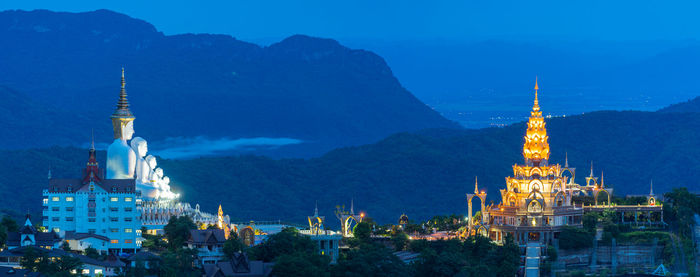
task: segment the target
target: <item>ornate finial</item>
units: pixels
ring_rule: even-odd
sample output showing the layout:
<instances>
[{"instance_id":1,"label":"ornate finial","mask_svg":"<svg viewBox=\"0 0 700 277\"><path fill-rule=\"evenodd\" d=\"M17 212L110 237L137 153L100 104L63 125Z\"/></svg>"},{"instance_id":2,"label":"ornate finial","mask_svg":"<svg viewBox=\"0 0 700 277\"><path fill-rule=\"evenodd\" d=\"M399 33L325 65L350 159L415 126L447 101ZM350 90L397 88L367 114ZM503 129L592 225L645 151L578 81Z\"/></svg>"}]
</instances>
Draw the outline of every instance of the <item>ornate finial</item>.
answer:
<instances>
[{"instance_id":1,"label":"ornate finial","mask_svg":"<svg viewBox=\"0 0 700 277\"><path fill-rule=\"evenodd\" d=\"M650 183L650 195L652 196L654 195L653 190L653 178Z\"/></svg>"},{"instance_id":2,"label":"ornate finial","mask_svg":"<svg viewBox=\"0 0 700 277\"><path fill-rule=\"evenodd\" d=\"M591 161L591 166L590 177L594 177L593 170L593 161Z\"/></svg>"},{"instance_id":3,"label":"ornate finial","mask_svg":"<svg viewBox=\"0 0 700 277\"><path fill-rule=\"evenodd\" d=\"M352 215L354 215L354 198L351 198L351 202L350 213Z\"/></svg>"},{"instance_id":4,"label":"ornate finial","mask_svg":"<svg viewBox=\"0 0 700 277\"><path fill-rule=\"evenodd\" d=\"M91 144L90 150L94 151L95 149L94 131L94 129L91 130L92 135Z\"/></svg>"},{"instance_id":5,"label":"ornate finial","mask_svg":"<svg viewBox=\"0 0 700 277\"><path fill-rule=\"evenodd\" d=\"M538 88L539 90L537 79L537 75L536 77L536 81L534 89L535 91L535 98L533 108L534 111L539 111L538 96Z\"/></svg>"},{"instance_id":6,"label":"ornate finial","mask_svg":"<svg viewBox=\"0 0 700 277\"><path fill-rule=\"evenodd\" d=\"M568 160L568 152L565 152L565 168L568 168L569 167Z\"/></svg>"},{"instance_id":7,"label":"ornate finial","mask_svg":"<svg viewBox=\"0 0 700 277\"><path fill-rule=\"evenodd\" d=\"M603 188L605 187L604 182L604 171L601 171L601 180L600 187Z\"/></svg>"},{"instance_id":8,"label":"ornate finial","mask_svg":"<svg viewBox=\"0 0 700 277\"><path fill-rule=\"evenodd\" d=\"M317 200L315 204L314 217L318 217L318 209Z\"/></svg>"},{"instance_id":9,"label":"ornate finial","mask_svg":"<svg viewBox=\"0 0 700 277\"><path fill-rule=\"evenodd\" d=\"M475 176L475 187L474 192L475 194L479 194L478 187L478 176Z\"/></svg>"}]
</instances>

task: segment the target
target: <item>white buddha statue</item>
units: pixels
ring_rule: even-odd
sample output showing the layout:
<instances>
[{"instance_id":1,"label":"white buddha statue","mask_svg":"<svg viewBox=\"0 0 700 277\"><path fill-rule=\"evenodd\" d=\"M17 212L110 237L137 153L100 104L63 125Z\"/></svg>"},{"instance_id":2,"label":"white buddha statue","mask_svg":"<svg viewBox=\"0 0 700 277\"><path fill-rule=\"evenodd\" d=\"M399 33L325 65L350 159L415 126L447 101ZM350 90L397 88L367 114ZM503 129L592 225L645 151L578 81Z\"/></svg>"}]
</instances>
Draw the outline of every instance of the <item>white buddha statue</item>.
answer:
<instances>
[{"instance_id":1,"label":"white buddha statue","mask_svg":"<svg viewBox=\"0 0 700 277\"><path fill-rule=\"evenodd\" d=\"M134 132L133 123L135 118L129 109L129 105L126 97L124 71L122 68L122 74L120 95L117 108L111 117L114 134L114 142L108 147L107 154L106 179L130 179L134 177L135 164L136 160L136 155L132 148L126 142L132 138Z\"/></svg>"},{"instance_id":2,"label":"white buddha statue","mask_svg":"<svg viewBox=\"0 0 700 277\"><path fill-rule=\"evenodd\" d=\"M135 172L135 176L137 183L149 183L149 177L151 169L144 159L146 156L148 150L147 141L140 137L136 137L131 140L130 144L132 149L136 155Z\"/></svg>"},{"instance_id":3,"label":"white buddha statue","mask_svg":"<svg viewBox=\"0 0 700 277\"><path fill-rule=\"evenodd\" d=\"M107 154L107 160L106 179L130 179L134 177L134 173L136 160L136 155L132 148L127 145L127 141L133 136L133 121L130 121L123 125L119 133L119 137L115 138L114 142L108 147Z\"/></svg>"}]
</instances>

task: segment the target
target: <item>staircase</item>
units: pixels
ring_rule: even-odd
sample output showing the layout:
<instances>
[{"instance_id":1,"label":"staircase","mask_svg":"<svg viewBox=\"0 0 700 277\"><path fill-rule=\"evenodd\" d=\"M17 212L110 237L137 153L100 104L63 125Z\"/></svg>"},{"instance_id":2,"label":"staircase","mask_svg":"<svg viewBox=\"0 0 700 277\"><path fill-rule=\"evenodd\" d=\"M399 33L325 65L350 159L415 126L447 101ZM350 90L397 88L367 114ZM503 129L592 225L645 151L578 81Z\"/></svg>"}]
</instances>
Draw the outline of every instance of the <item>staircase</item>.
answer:
<instances>
[{"instance_id":1,"label":"staircase","mask_svg":"<svg viewBox=\"0 0 700 277\"><path fill-rule=\"evenodd\" d=\"M539 271L541 255L541 245L537 242L528 242L526 248L525 274L526 277L540 277Z\"/></svg>"}]
</instances>

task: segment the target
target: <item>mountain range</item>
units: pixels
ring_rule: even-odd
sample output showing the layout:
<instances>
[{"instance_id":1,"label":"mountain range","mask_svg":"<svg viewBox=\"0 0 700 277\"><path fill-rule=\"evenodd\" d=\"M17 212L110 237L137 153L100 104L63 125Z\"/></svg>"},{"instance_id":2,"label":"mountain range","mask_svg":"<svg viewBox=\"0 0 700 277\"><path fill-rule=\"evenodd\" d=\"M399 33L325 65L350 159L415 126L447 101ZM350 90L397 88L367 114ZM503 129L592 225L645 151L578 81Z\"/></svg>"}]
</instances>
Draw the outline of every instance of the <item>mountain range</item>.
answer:
<instances>
[{"instance_id":1,"label":"mountain range","mask_svg":"<svg viewBox=\"0 0 700 277\"><path fill-rule=\"evenodd\" d=\"M318 200L319 211L331 221L335 205L345 205L348 209L352 198L356 209L363 211L380 222L394 222L403 212L413 219L425 219L438 214L464 214L466 209L465 194L474 190L474 178L478 176L479 188L487 191L489 202L499 203L498 191L504 187L505 177L512 174L511 165L524 161L521 154L525 123L518 123L503 128L469 129L433 129L392 135L374 144L341 148L312 159L275 159L259 156L212 157L184 160L163 159L159 161L174 188L182 193L184 201L201 204L204 210L214 211L220 203L234 220L289 220L302 222ZM654 193L661 194L675 187L687 187L692 191L697 191L700 174L700 140L700 117L695 113L679 113L619 111L602 111L581 115L546 119L551 151L550 163L564 163L567 154L569 166L576 168L576 181L581 184L590 173L592 162L594 175L600 177L604 173L606 186L613 188L615 195L647 195L653 179ZM87 149L53 147L46 149L1 151L0 158L0 199L13 199L4 206L16 210L37 209L41 200L41 190L46 187L47 168L51 167L53 177L77 176L87 160ZM104 161L104 151L97 156Z\"/></svg>"},{"instance_id":2,"label":"mountain range","mask_svg":"<svg viewBox=\"0 0 700 277\"><path fill-rule=\"evenodd\" d=\"M219 139L259 138L291 138L301 142L293 153L304 156L322 153L335 147L371 143L394 133L429 128L459 128L458 124L446 119L417 99L400 84L382 58L368 51L350 49L333 40L296 35L265 47L241 41L226 35L202 34L164 35L149 23L107 10L81 13L54 12L45 10L0 12L0 34L6 43L0 44L0 96L12 100L0 102L0 111L12 112L19 105L26 106L13 124L11 133L0 134L1 148L10 149L67 145L79 146L89 142L91 128L98 140L112 136L108 117L117 101L120 83L120 69L124 67L131 108L137 119L135 123L136 135L155 141L198 138Z\"/></svg>"}]
</instances>

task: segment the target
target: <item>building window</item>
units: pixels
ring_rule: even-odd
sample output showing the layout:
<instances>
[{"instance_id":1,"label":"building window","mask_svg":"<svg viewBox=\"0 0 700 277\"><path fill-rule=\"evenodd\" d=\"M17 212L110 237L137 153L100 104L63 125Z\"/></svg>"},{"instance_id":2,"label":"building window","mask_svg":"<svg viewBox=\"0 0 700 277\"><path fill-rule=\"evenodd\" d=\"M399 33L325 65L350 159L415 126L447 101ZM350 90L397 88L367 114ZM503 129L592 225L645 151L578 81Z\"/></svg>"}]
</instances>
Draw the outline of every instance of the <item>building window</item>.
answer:
<instances>
[{"instance_id":1,"label":"building window","mask_svg":"<svg viewBox=\"0 0 700 277\"><path fill-rule=\"evenodd\" d=\"M110 243L115 244L119 243L118 242L118 240L114 239L110 241Z\"/></svg>"},{"instance_id":2,"label":"building window","mask_svg":"<svg viewBox=\"0 0 700 277\"><path fill-rule=\"evenodd\" d=\"M73 190L72 186L69 186L67 189L68 192L72 192Z\"/></svg>"},{"instance_id":3,"label":"building window","mask_svg":"<svg viewBox=\"0 0 700 277\"><path fill-rule=\"evenodd\" d=\"M60 200L60 198L56 196L54 196L53 198L52 196L52 201L55 202L61 201Z\"/></svg>"},{"instance_id":4,"label":"building window","mask_svg":"<svg viewBox=\"0 0 700 277\"><path fill-rule=\"evenodd\" d=\"M110 221L113 222L117 222L118 221L118 217L110 217Z\"/></svg>"},{"instance_id":5,"label":"building window","mask_svg":"<svg viewBox=\"0 0 700 277\"><path fill-rule=\"evenodd\" d=\"M42 219L44 221L48 221L48 216L43 216Z\"/></svg>"},{"instance_id":6,"label":"building window","mask_svg":"<svg viewBox=\"0 0 700 277\"><path fill-rule=\"evenodd\" d=\"M43 198L43 205L48 205L48 198Z\"/></svg>"},{"instance_id":7,"label":"building window","mask_svg":"<svg viewBox=\"0 0 700 277\"><path fill-rule=\"evenodd\" d=\"M131 207L128 207L124 208L125 212L132 212L132 208Z\"/></svg>"},{"instance_id":8,"label":"building window","mask_svg":"<svg viewBox=\"0 0 700 277\"><path fill-rule=\"evenodd\" d=\"M88 233L91 234L95 234L96 233L96 229L88 229Z\"/></svg>"},{"instance_id":9,"label":"building window","mask_svg":"<svg viewBox=\"0 0 700 277\"><path fill-rule=\"evenodd\" d=\"M74 207L66 207L66 211L72 212L73 210L74 212Z\"/></svg>"},{"instance_id":10,"label":"building window","mask_svg":"<svg viewBox=\"0 0 700 277\"><path fill-rule=\"evenodd\" d=\"M128 217L124 218L124 221L129 222L133 221L132 220L132 218L131 217Z\"/></svg>"},{"instance_id":11,"label":"building window","mask_svg":"<svg viewBox=\"0 0 700 277\"><path fill-rule=\"evenodd\" d=\"M56 222L59 221L59 217L54 217L53 216L52 221Z\"/></svg>"},{"instance_id":12,"label":"building window","mask_svg":"<svg viewBox=\"0 0 700 277\"><path fill-rule=\"evenodd\" d=\"M74 218L72 217L66 217L66 221L72 222L73 220L74 222Z\"/></svg>"},{"instance_id":13,"label":"building window","mask_svg":"<svg viewBox=\"0 0 700 277\"><path fill-rule=\"evenodd\" d=\"M82 274L87 275L91 274L90 273L90 270L88 269L83 269L82 272Z\"/></svg>"},{"instance_id":14,"label":"building window","mask_svg":"<svg viewBox=\"0 0 700 277\"><path fill-rule=\"evenodd\" d=\"M69 202L73 202L74 201L74 197L70 196L68 197L66 197L66 201Z\"/></svg>"},{"instance_id":15,"label":"building window","mask_svg":"<svg viewBox=\"0 0 700 277\"><path fill-rule=\"evenodd\" d=\"M109 208L111 212L117 212L118 211L118 207L111 207Z\"/></svg>"},{"instance_id":16,"label":"building window","mask_svg":"<svg viewBox=\"0 0 700 277\"><path fill-rule=\"evenodd\" d=\"M52 207L52 211L59 211L60 208L58 207Z\"/></svg>"},{"instance_id":17,"label":"building window","mask_svg":"<svg viewBox=\"0 0 700 277\"><path fill-rule=\"evenodd\" d=\"M91 222L96 222L96 219L94 218L88 218L88 221Z\"/></svg>"},{"instance_id":18,"label":"building window","mask_svg":"<svg viewBox=\"0 0 700 277\"><path fill-rule=\"evenodd\" d=\"M124 229L124 232L127 233L132 233L133 231L133 229L129 228Z\"/></svg>"},{"instance_id":19,"label":"building window","mask_svg":"<svg viewBox=\"0 0 700 277\"><path fill-rule=\"evenodd\" d=\"M101 275L103 274L103 270L101 269L96 269L95 268L94 273L96 276Z\"/></svg>"},{"instance_id":20,"label":"building window","mask_svg":"<svg viewBox=\"0 0 700 277\"><path fill-rule=\"evenodd\" d=\"M112 192L117 192L117 188L116 187L112 187Z\"/></svg>"},{"instance_id":21,"label":"building window","mask_svg":"<svg viewBox=\"0 0 700 277\"><path fill-rule=\"evenodd\" d=\"M132 198L130 197L125 197L124 200L126 202L131 202L132 200Z\"/></svg>"},{"instance_id":22,"label":"building window","mask_svg":"<svg viewBox=\"0 0 700 277\"><path fill-rule=\"evenodd\" d=\"M131 187L127 187L126 190L127 192L131 192Z\"/></svg>"},{"instance_id":23,"label":"building window","mask_svg":"<svg viewBox=\"0 0 700 277\"><path fill-rule=\"evenodd\" d=\"M110 200L112 202L117 202L118 200L118 198L116 197L111 197Z\"/></svg>"},{"instance_id":24,"label":"building window","mask_svg":"<svg viewBox=\"0 0 700 277\"><path fill-rule=\"evenodd\" d=\"M115 233L117 233L119 230L120 229L114 228L110 228L110 232Z\"/></svg>"},{"instance_id":25,"label":"building window","mask_svg":"<svg viewBox=\"0 0 700 277\"><path fill-rule=\"evenodd\" d=\"M131 241L133 240L127 239L123 242L129 244L133 242Z\"/></svg>"}]
</instances>

